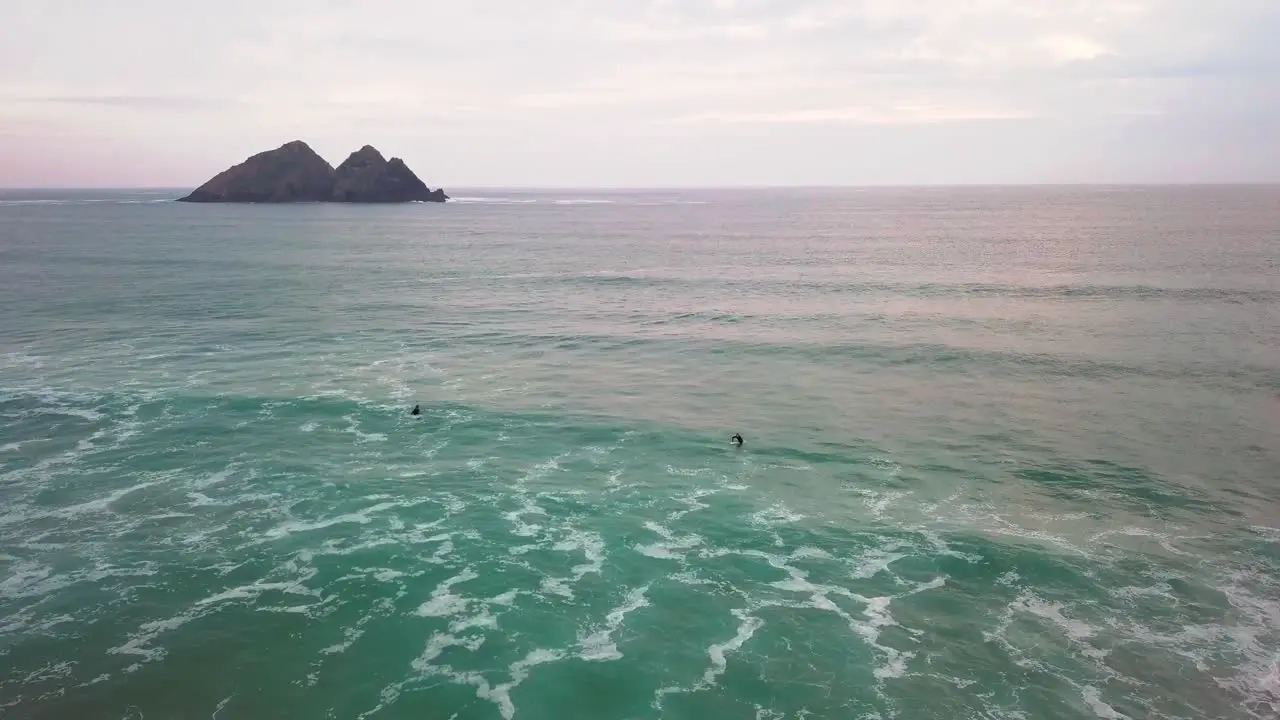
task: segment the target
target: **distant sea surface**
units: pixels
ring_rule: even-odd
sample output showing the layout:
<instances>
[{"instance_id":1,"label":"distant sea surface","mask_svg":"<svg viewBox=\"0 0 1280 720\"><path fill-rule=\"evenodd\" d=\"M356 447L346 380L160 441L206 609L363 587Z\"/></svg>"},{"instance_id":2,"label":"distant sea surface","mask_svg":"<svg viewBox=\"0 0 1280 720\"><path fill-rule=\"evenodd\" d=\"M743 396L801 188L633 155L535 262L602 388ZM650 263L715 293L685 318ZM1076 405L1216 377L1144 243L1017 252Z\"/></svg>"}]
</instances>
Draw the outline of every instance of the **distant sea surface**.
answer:
<instances>
[{"instance_id":1,"label":"distant sea surface","mask_svg":"<svg viewBox=\"0 0 1280 720\"><path fill-rule=\"evenodd\" d=\"M7 718L818 719L1277 718L1280 707L1280 187L1087 187L730 191L457 191L447 205L181 205L178 191L0 192L0 714Z\"/></svg>"}]
</instances>

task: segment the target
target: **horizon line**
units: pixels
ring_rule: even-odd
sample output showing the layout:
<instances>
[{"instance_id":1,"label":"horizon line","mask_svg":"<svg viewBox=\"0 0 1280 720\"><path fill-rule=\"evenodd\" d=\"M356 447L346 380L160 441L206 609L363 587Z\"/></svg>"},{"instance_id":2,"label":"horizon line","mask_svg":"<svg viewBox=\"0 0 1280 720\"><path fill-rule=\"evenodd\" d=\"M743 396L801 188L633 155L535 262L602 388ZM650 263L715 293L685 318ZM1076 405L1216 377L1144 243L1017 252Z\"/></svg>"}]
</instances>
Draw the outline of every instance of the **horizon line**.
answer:
<instances>
[{"instance_id":1,"label":"horizon line","mask_svg":"<svg viewBox=\"0 0 1280 720\"><path fill-rule=\"evenodd\" d=\"M471 185L458 185L455 189L476 190L534 191L539 192L572 190L577 191L624 192L629 191L804 190L923 189L970 188L1137 187L1258 187L1280 186L1280 180L1253 181L1242 180L1238 181L1163 181L1054 182L993 183L989 182L850 184L814 184L734 185ZM196 186L166 185L58 185L12 186L0 185L0 192L31 191L114 191L190 192Z\"/></svg>"}]
</instances>

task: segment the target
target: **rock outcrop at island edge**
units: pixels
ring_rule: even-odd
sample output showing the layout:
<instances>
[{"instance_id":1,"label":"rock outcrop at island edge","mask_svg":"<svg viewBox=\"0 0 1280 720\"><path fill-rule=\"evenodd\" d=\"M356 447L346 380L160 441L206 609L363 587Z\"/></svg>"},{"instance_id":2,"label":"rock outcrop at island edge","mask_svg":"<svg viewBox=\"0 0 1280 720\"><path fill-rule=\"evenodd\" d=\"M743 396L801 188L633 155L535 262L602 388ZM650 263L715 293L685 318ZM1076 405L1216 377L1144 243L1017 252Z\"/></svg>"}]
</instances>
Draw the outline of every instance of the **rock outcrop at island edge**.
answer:
<instances>
[{"instance_id":1,"label":"rock outcrop at island edge","mask_svg":"<svg viewBox=\"0 0 1280 720\"><path fill-rule=\"evenodd\" d=\"M442 190L431 191L398 157L388 161L376 149L367 145L352 155L336 170L304 142L295 140L273 150L261 152L222 172L179 201L185 202L226 203L355 202L364 203L443 202L449 198Z\"/></svg>"},{"instance_id":2,"label":"rock outcrop at island edge","mask_svg":"<svg viewBox=\"0 0 1280 720\"><path fill-rule=\"evenodd\" d=\"M447 199L442 190L432 191L398 158L385 159L381 153L370 145L366 145L352 154L335 170L335 182L331 199L335 202L357 202L361 203L382 202L440 201Z\"/></svg>"}]
</instances>

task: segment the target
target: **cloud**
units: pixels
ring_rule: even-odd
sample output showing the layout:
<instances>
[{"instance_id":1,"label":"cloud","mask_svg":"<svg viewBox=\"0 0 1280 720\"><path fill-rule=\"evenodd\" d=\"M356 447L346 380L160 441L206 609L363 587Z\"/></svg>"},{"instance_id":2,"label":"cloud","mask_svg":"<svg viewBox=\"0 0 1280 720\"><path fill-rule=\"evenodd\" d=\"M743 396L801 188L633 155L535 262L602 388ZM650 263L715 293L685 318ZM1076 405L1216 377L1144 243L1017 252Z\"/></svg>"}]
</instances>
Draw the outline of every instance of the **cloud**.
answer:
<instances>
[{"instance_id":1,"label":"cloud","mask_svg":"<svg viewBox=\"0 0 1280 720\"><path fill-rule=\"evenodd\" d=\"M940 106L898 106L894 107L853 107L750 113L705 113L677 118L671 122L679 124L780 124L803 125L809 124L908 125L960 122L1027 119L1033 116L1022 113L992 109L963 109Z\"/></svg>"},{"instance_id":2,"label":"cloud","mask_svg":"<svg viewBox=\"0 0 1280 720\"><path fill-rule=\"evenodd\" d=\"M245 105L244 101L231 98L182 96L93 95L80 96L18 98L18 102L114 107L150 111L162 110L193 111L216 109L225 109Z\"/></svg>"}]
</instances>

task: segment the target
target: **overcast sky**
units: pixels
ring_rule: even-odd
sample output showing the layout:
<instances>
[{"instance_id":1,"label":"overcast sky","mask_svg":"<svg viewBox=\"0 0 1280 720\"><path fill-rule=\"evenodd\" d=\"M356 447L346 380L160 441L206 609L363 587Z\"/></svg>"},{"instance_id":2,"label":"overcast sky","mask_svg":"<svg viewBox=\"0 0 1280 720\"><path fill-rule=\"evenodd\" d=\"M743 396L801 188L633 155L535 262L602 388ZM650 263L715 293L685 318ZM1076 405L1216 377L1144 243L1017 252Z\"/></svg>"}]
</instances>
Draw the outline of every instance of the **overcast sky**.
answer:
<instances>
[{"instance_id":1,"label":"overcast sky","mask_svg":"<svg viewBox=\"0 0 1280 720\"><path fill-rule=\"evenodd\" d=\"M449 0L288 0L187 3L170 0L0 0L0 186L193 186L255 152L302 138L334 164L366 142L403 159L431 186L561 186L842 185L980 183L1280 181L1280 0Z\"/></svg>"}]
</instances>

